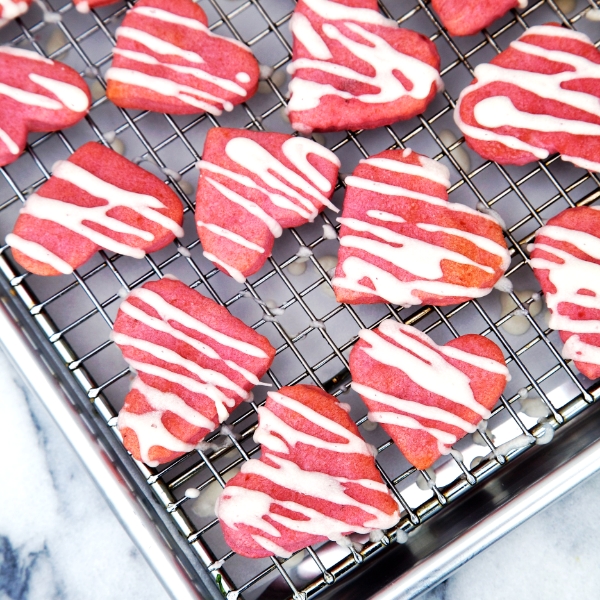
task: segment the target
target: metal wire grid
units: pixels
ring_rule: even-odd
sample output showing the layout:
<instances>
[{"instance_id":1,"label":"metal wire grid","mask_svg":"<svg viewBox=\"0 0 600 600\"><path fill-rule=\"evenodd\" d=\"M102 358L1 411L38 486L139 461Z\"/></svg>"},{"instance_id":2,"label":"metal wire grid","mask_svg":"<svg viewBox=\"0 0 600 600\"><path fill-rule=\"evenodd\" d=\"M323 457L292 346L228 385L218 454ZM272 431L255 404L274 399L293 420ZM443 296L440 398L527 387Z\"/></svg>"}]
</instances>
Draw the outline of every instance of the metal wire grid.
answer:
<instances>
[{"instance_id":1,"label":"metal wire grid","mask_svg":"<svg viewBox=\"0 0 600 600\"><path fill-rule=\"evenodd\" d=\"M107 336L119 303L119 288L129 289L173 271L276 342L277 358L267 376L275 387L309 381L338 395L348 390L347 356L359 328L376 326L386 317L416 325L440 341L472 331L491 337L504 349L513 380L489 421L505 428L507 423L533 443L583 410L598 394L588 381L564 363L556 336L540 318L533 318L527 309L534 299L521 300L512 293L517 310L499 318L490 299L475 300L447 309L425 307L409 310L391 306L351 307L324 300L323 287L329 285L329 275L315 256L330 244L315 225L289 231L276 245L275 254L264 269L246 283L243 291L202 258L192 219L194 206L180 177L192 176L202 136L208 127L223 125L285 130L280 111L286 105L285 86L274 76L263 83L269 93L217 119L208 114L189 119L116 109L99 93L85 124L69 132L40 135L28 146L25 157L2 171L0 228L8 233L28 192L37 189L49 176L48 166L60 155L73 152L83 137L107 144L111 138L103 133L102 109L107 106L121 117L114 134L132 139L142 165L160 174L179 194L185 206L186 228L195 232L167 249L133 265L130 259L102 252L72 276L46 279L20 273L3 247L0 269L107 424L107 435L117 435L116 415L127 386L129 371L115 355ZM466 172L457 154L464 140L442 142L440 127L451 115L458 92L469 80L475 63L487 60L530 25L553 20L591 33L584 13L598 7L595 0L580 0L567 16L554 0L537 1L520 14L513 12L488 31L467 40L453 40L443 29L426 1L404 1L381 4L382 11L400 24L426 33L437 44L443 59L442 74L448 90L438 97L423 117L373 132L359 131L328 135L324 142L344 158L359 158L387 148L411 146L445 162L454 173L451 199L498 209L509 223L506 232L513 260L508 276L514 281L531 280L526 247L545 218L569 206L588 204L600 197L598 176L566 166L555 157L524 168L504 168L471 155L476 165ZM420 523L527 448L498 453L492 435L481 433L489 454L478 466L468 466L457 453L450 459L447 480L438 486L429 472L420 474L430 489L408 498L418 473L403 460L390 441L374 434L381 473L404 509L402 522L380 541L352 547L332 562L322 548L310 549L302 564L310 561L316 574L308 580L297 577L297 560L248 561L226 551L215 518L199 521L184 490L191 485L202 493L260 450L252 441L257 406L263 401L258 397L233 414L228 444L207 453L200 450L157 470L138 465L157 498L196 553L228 599L257 597L276 573L284 584L280 597L310 598L396 540L403 541ZM98 54L99 39L115 44L114 29L127 7L108 7L84 16L74 14L71 3L54 8L64 19L55 26L36 18L35 10L4 30L3 40L19 47L32 47L44 55L44 33L56 27L64 36L64 44L49 55L71 64L90 80L105 86L102 74L110 61L110 51ZM203 0L213 30L244 41L279 71L292 59L287 24L294 4L264 0ZM526 420L517 408L524 389L539 395L551 414L543 424ZM311 248L312 275L308 279L289 275L298 245ZM505 334L501 326L516 314L525 315L533 329L526 342ZM294 335L264 302L273 293L284 299L280 306L302 326ZM352 414L363 414L356 423L365 424L364 407L354 403ZM333 224L329 214L320 215L319 224ZM30 161L26 177L19 170L24 160ZM166 168L178 158L177 173ZM552 392L562 387L564 392L558 400ZM340 180L336 197L343 195L343 184ZM158 118L162 136L155 138ZM219 441L216 433L208 441Z\"/></svg>"}]
</instances>

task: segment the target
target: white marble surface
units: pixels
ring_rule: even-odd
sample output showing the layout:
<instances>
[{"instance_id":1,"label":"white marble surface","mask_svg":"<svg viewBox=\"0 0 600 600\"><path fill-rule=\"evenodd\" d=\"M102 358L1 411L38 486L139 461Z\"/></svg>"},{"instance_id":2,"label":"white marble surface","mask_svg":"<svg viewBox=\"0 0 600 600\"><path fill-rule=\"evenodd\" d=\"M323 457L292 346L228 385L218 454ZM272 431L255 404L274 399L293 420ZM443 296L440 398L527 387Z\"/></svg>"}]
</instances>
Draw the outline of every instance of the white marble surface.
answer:
<instances>
[{"instance_id":1,"label":"white marble surface","mask_svg":"<svg viewBox=\"0 0 600 600\"><path fill-rule=\"evenodd\" d=\"M5 458L0 483L0 600L64 600L126 599L164 600L167 596L106 505L71 449L38 400L27 395L5 356L0 352L0 455ZM445 583L422 597L427 600L479 600L487 596L495 600L590 599L600 597L600 526L596 506L600 491L600 476L583 484L571 494L528 522L474 559Z\"/></svg>"}]
</instances>

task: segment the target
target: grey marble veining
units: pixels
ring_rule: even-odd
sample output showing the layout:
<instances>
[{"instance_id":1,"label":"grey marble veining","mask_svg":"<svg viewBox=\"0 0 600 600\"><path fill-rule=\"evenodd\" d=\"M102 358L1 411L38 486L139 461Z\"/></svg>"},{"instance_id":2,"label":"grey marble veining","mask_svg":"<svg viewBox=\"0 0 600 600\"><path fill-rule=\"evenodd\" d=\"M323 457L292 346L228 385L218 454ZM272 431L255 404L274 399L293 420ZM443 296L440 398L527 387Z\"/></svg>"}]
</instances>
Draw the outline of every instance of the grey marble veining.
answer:
<instances>
[{"instance_id":1,"label":"grey marble veining","mask_svg":"<svg viewBox=\"0 0 600 600\"><path fill-rule=\"evenodd\" d=\"M123 599L165 600L167 596L139 553L130 541L81 466L70 447L37 399L29 397L4 355L0 353L0 455L5 459L0 483L0 600L92 600ZM586 600L600 598L600 523L596 507L600 492L600 476L585 483L572 493L526 523L470 562L446 582L423 596L423 600L541 600Z\"/></svg>"}]
</instances>

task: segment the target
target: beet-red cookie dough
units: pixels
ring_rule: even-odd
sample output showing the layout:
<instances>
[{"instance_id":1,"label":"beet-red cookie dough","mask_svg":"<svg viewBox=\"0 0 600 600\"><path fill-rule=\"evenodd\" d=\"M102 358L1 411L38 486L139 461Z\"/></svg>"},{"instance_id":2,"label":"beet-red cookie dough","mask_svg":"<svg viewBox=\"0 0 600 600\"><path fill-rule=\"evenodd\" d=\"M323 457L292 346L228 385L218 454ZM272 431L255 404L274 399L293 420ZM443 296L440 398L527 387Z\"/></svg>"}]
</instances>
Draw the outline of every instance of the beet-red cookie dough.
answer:
<instances>
[{"instance_id":1,"label":"beet-red cookie dough","mask_svg":"<svg viewBox=\"0 0 600 600\"><path fill-rule=\"evenodd\" d=\"M407 149L386 151L362 161L351 176L345 179L347 190L341 219L339 259L333 283L337 301L355 304L386 302L401 305L431 304L440 306L458 303L488 294L504 273L511 261L500 225L490 217L461 204L448 202L449 171L441 164Z\"/></svg>"},{"instance_id":2,"label":"beet-red cookie dough","mask_svg":"<svg viewBox=\"0 0 600 600\"><path fill-rule=\"evenodd\" d=\"M451 35L458 36L467 36L475 34L490 25L510 10L516 8L526 8L528 0L432 0L432 6L439 16L443 24Z\"/></svg>"},{"instance_id":3,"label":"beet-red cookie dough","mask_svg":"<svg viewBox=\"0 0 600 600\"><path fill-rule=\"evenodd\" d=\"M84 80L71 68L59 62L48 59L35 52L0 45L0 167L15 161L25 148L28 132L54 131L72 126L83 118L88 112L91 101L90 92Z\"/></svg>"},{"instance_id":4,"label":"beet-red cookie dough","mask_svg":"<svg viewBox=\"0 0 600 600\"><path fill-rule=\"evenodd\" d=\"M222 270L240 282L260 269L270 255L275 238L280 236L284 228L297 227L313 220L326 206L336 211L336 207L329 200L334 190L340 163L334 153L310 139L275 133L213 127L207 134L202 160L198 163L200 176L197 192L196 213L198 233L206 257Z\"/></svg>"},{"instance_id":5,"label":"beet-red cookie dough","mask_svg":"<svg viewBox=\"0 0 600 600\"><path fill-rule=\"evenodd\" d=\"M577 207L568 209L550 219L546 225L537 231L530 262L535 274L541 285L551 315L549 324L552 329L558 330L564 345L562 353L565 358L574 360L576 367L590 379L597 379L600 374L600 211L595 207Z\"/></svg>"},{"instance_id":6,"label":"beet-red cookie dough","mask_svg":"<svg viewBox=\"0 0 600 600\"><path fill-rule=\"evenodd\" d=\"M209 31L207 18L202 8L191 0L140 0L127 13L122 24L116 31L117 43L114 49L112 66L107 72L107 97L119 107L175 114L191 114L207 112L214 115L218 115L249 99L258 87L259 65L248 47L236 40L219 36Z\"/></svg>"},{"instance_id":7,"label":"beet-red cookie dough","mask_svg":"<svg viewBox=\"0 0 600 600\"><path fill-rule=\"evenodd\" d=\"M95 142L88 142L66 160L55 162L51 178L28 198L15 224L13 231L6 239L16 261L27 270L38 275L51 275L68 274L82 265L101 248L136 258L143 258L146 254L161 249L174 240L175 236L182 236L183 207L177 195L160 179L111 150Z\"/></svg>"},{"instance_id":8,"label":"beet-red cookie dough","mask_svg":"<svg viewBox=\"0 0 600 600\"><path fill-rule=\"evenodd\" d=\"M361 437L355 423L336 399L315 386L298 385L282 388L277 392L269 392L266 404L259 408L259 424L253 439L262 445L261 458L244 463L240 472L228 482L217 503L216 512L221 524L226 542L236 553L253 558L272 556L289 557L295 551L329 539L340 542L351 532L368 534L393 527L399 520L398 505L383 482L370 448Z\"/></svg>"},{"instance_id":9,"label":"beet-red cookie dough","mask_svg":"<svg viewBox=\"0 0 600 600\"><path fill-rule=\"evenodd\" d=\"M290 121L293 128L303 133L375 128L411 118L423 112L436 94L443 86L439 73L440 59L434 44L425 36L407 29L400 29L395 21L386 18L379 12L376 0L299 0L290 24L294 38L293 61L288 69L293 76L289 88L291 96L288 108Z\"/></svg>"},{"instance_id":10,"label":"beet-red cookie dough","mask_svg":"<svg viewBox=\"0 0 600 600\"><path fill-rule=\"evenodd\" d=\"M230 314L227 310L174 278L166 278L160 281L149 282L131 292L120 306L112 337L123 353L125 359L137 374L118 418L118 425L126 447L135 458L151 466L170 461L191 450L222 422L241 402L249 397L249 392L266 372L274 358L275 350L267 339Z\"/></svg>"},{"instance_id":11,"label":"beet-red cookie dough","mask_svg":"<svg viewBox=\"0 0 600 600\"><path fill-rule=\"evenodd\" d=\"M463 133L468 144L483 157L500 163L521 165L548 157L551 153L560 153L563 160L592 171L600 171L600 53L586 35L552 24L532 27L488 64L480 64L474 69L475 80L461 94L454 113L455 121Z\"/></svg>"},{"instance_id":12,"label":"beet-red cookie dough","mask_svg":"<svg viewBox=\"0 0 600 600\"><path fill-rule=\"evenodd\" d=\"M361 397L369 409L369 420L379 423L390 436L409 462L419 469L427 469L441 456L450 453L452 445L467 434L475 431L478 423L483 419L487 419L505 387L509 375L501 349L488 338L473 334L462 336L442 346L438 346L427 335L412 327L387 319L375 330L360 330L358 341L350 353L350 369L353 380L352 387Z\"/></svg>"}]
</instances>

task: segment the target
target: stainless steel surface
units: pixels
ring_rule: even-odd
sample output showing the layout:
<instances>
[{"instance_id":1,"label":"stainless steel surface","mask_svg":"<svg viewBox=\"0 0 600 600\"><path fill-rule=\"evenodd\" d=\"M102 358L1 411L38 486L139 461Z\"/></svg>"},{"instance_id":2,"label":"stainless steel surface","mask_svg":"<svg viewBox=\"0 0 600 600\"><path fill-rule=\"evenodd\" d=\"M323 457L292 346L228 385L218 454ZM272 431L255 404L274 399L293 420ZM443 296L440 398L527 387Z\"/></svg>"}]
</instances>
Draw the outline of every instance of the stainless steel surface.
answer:
<instances>
[{"instance_id":1,"label":"stainless steel surface","mask_svg":"<svg viewBox=\"0 0 600 600\"><path fill-rule=\"evenodd\" d=\"M83 16L55 0L61 23L44 23L38 7L0 32L0 41L36 50L75 66L93 87L97 98L87 120L64 132L32 136L26 154L0 172L0 240L10 231L25 196L46 181L53 163L90 139L106 143L115 135L124 145L125 155L161 177L178 192L185 207L185 238L141 261L101 252L71 277L41 278L22 273L5 247L0 255L0 285L8 306L36 343L41 358L50 364L70 400L92 425L96 436L110 449L111 458L206 597L280 598L345 597L350 583L366 597L408 572L384 597L407 597L444 577L471 552L492 539L486 527L470 528L497 510L505 532L531 511L526 499L505 509L504 480L517 478L511 494L520 495L537 481L545 481L547 498L553 498L565 480L579 478L576 461L558 478L543 479L560 464L547 459L534 470L529 466L545 452L574 458L581 448L577 434L588 422L598 390L561 357L559 336L548 329L543 313L534 318L525 310L530 331L514 337L502 327L513 315L500 316L499 293L455 307L399 309L385 305L350 307L334 303L323 258L337 253L337 241L324 239L322 225L336 223L331 212L277 240L271 260L242 287L213 268L202 256L193 221L193 188L206 130L220 125L290 132L282 113L287 85L284 70L290 59L289 19L294 0L200 0L214 31L246 41L260 61L277 69L253 99L222 116L176 117L118 109L102 96L103 74L110 64L114 33L126 9L120 3ZM287 561L245 559L233 554L225 545L217 522L184 493L191 486L201 491L200 501L258 449L252 440L257 407L265 398L265 388L257 388L255 402L241 406L228 421L236 435L210 435L218 449L190 454L165 467L150 469L132 460L121 446L115 418L130 382L128 367L108 337L123 291L171 272L267 336L277 349L277 357L265 380L276 386L310 381L344 397L365 437L379 449L378 466L404 508L402 522L382 540L351 551L329 543L296 555ZM440 51L445 89L420 118L376 130L326 134L316 138L340 155L343 173L350 172L361 158L389 147L409 146L446 163L452 174L451 201L486 205L498 211L507 223L506 235L513 258L508 274L516 290L540 291L527 262L526 246L543 221L569 206L594 202L600 195L597 177L554 158L524 167L503 167L484 161L451 136L453 104L477 63L487 61L529 26L556 20L599 39L598 25L584 18L595 2L579 0L567 18L553 0L531 2L528 10L507 15L483 34L467 39L448 38L426 2L419 0L385 0L381 9L401 24L430 36ZM482 333L503 347L512 378L478 444L470 435L455 446L462 453L438 461L434 479L411 468L381 429L365 430L366 408L348 387L347 357L360 327L374 327L384 318L398 318L429 333L439 344L464 333ZM542 420L525 415L520 403L525 392L540 397L550 416ZM300 244L313 250L305 274L293 275L290 268ZM535 299L512 296L521 312ZM285 312L275 317L265 303L272 299ZM517 437L526 444L516 450L504 445ZM333 200L341 206L344 186L340 183ZM394 543L411 533L405 546ZM543 497L530 506L542 506Z\"/></svg>"}]
</instances>

